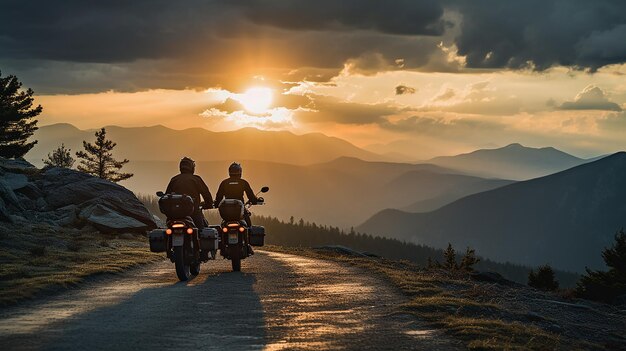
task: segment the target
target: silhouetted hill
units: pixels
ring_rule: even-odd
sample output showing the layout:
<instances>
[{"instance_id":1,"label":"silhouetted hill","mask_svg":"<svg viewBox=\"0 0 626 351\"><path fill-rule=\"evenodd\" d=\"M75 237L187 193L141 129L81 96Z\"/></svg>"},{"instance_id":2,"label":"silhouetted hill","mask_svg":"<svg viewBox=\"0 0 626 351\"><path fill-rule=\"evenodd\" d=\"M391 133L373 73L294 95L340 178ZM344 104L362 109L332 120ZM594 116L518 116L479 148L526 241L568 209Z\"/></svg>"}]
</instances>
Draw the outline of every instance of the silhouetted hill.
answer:
<instances>
[{"instance_id":1,"label":"silhouetted hill","mask_svg":"<svg viewBox=\"0 0 626 351\"><path fill-rule=\"evenodd\" d=\"M264 131L248 128L230 132L214 132L201 128L193 128L182 130L175 130L161 126L127 128L115 126L107 126L107 137L116 142L115 155L135 161L170 161L179 160L186 155L197 161L230 161L246 159L302 165L329 161L342 156L356 157L367 160L381 160L385 157L361 149L343 140L318 133L299 135L284 131ZM42 158L62 143L74 151L82 149L82 140L91 141L95 139L93 130L81 130L69 124L56 124L42 127L33 135L39 142L25 157L39 165Z\"/></svg>"},{"instance_id":2,"label":"silhouetted hill","mask_svg":"<svg viewBox=\"0 0 626 351\"><path fill-rule=\"evenodd\" d=\"M467 177L467 179L459 180L458 184L451 185L449 189L437 195L427 199L417 201L408 206L399 209L408 212L412 212L416 213L421 212L428 212L437 209L454 201L469 195L501 187L515 182L516 181L497 179L487 179L476 177Z\"/></svg>"},{"instance_id":3,"label":"silhouetted hill","mask_svg":"<svg viewBox=\"0 0 626 351\"><path fill-rule=\"evenodd\" d=\"M497 189L468 196L429 213L409 213L396 210L385 210L372 217L357 229L363 231L441 248L449 242L458 247L471 246L486 257L499 261L505 261L534 266L547 263L564 270L582 271L585 267L602 268L604 264L600 255L601 250L612 243L615 231L626 226L626 153L620 152L599 160L548 176L512 184Z\"/></svg>"},{"instance_id":4,"label":"silhouetted hill","mask_svg":"<svg viewBox=\"0 0 626 351\"><path fill-rule=\"evenodd\" d=\"M484 177L493 177L520 180L538 177L561 171L584 163L589 161L571 155L551 147L539 148L529 148L516 143L501 148L493 149L482 149L470 153L451 156L436 157L427 162Z\"/></svg>"},{"instance_id":5,"label":"silhouetted hill","mask_svg":"<svg viewBox=\"0 0 626 351\"><path fill-rule=\"evenodd\" d=\"M257 212L286 219L292 216L298 218L302 217L321 223L348 228L364 221L372 215L385 208L401 208L409 205L417 200L429 198L448 191L453 188L462 188L467 179L475 180L480 178L445 173L450 171L434 165L418 165L377 162L370 162L349 158L342 158L334 161L307 166L303 166L257 161L242 161L243 175L255 189L265 185L270 186L271 190L267 195L268 205L254 208ZM163 190L171 177L177 173L179 164L175 161L131 161L126 168L136 175L121 184L138 193L153 194L158 190ZM203 177L213 192L221 180L227 176L227 168L231 161L197 162L197 173ZM408 172L411 176L403 177Z\"/></svg>"}]
</instances>

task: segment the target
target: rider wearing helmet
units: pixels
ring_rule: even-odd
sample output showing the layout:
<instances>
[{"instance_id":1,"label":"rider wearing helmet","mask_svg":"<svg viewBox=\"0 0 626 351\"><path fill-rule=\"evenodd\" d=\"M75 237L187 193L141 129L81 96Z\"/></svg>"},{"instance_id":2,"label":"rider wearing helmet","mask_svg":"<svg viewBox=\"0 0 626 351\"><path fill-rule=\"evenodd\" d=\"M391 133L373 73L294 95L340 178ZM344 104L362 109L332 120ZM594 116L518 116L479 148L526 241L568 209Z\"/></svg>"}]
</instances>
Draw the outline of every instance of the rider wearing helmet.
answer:
<instances>
[{"instance_id":1,"label":"rider wearing helmet","mask_svg":"<svg viewBox=\"0 0 626 351\"><path fill-rule=\"evenodd\" d=\"M192 218L197 228L201 229L205 227L205 220L202 212L200 196L204 199L206 205L212 207L213 202L211 194L208 187L200 176L194 175L195 169L195 162L190 158L184 156L179 165L180 173L171 179L167 187L166 193L185 194L191 196L194 202L195 209Z\"/></svg>"},{"instance_id":2,"label":"rider wearing helmet","mask_svg":"<svg viewBox=\"0 0 626 351\"><path fill-rule=\"evenodd\" d=\"M228 169L229 174L229 178L222 181L217 192L215 202L215 207L218 207L223 198L240 200L245 203L243 194L246 194L250 202L254 205L260 202L263 202L263 198L256 196L252 190L249 184L245 179L241 178L242 174L242 168L240 164L235 162L230 165ZM249 227L251 226L250 213L246 210L244 215L244 219Z\"/></svg>"}]
</instances>

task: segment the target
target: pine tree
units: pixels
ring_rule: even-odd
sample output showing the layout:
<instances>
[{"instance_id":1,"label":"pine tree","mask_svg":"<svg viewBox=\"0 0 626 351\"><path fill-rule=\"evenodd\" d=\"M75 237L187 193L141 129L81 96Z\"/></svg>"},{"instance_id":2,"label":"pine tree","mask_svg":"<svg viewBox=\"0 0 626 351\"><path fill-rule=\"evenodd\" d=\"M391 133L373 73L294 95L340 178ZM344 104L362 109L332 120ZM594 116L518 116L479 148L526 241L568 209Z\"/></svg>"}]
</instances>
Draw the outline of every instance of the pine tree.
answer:
<instances>
[{"instance_id":1,"label":"pine tree","mask_svg":"<svg viewBox=\"0 0 626 351\"><path fill-rule=\"evenodd\" d=\"M552 268L548 265L545 265L538 267L537 272L533 270L530 271L528 277L528 285L537 289L547 291L553 291L558 290L559 284L555 277L555 274Z\"/></svg>"},{"instance_id":2,"label":"pine tree","mask_svg":"<svg viewBox=\"0 0 626 351\"><path fill-rule=\"evenodd\" d=\"M470 272L474 270L473 266L481 260L475 256L475 250L468 247L467 246L466 251L466 252L460 263L459 268L466 271Z\"/></svg>"},{"instance_id":3,"label":"pine tree","mask_svg":"<svg viewBox=\"0 0 626 351\"><path fill-rule=\"evenodd\" d=\"M449 270L453 270L458 269L458 267L456 261L456 255L455 251L452 246L450 242L447 248L444 252L444 260L445 258L444 267L445 268Z\"/></svg>"},{"instance_id":4,"label":"pine tree","mask_svg":"<svg viewBox=\"0 0 626 351\"><path fill-rule=\"evenodd\" d=\"M63 143L51 153L48 153L48 158L42 160L46 166L67 168L71 168L76 160L71 156L71 149L66 149Z\"/></svg>"},{"instance_id":5,"label":"pine tree","mask_svg":"<svg viewBox=\"0 0 626 351\"><path fill-rule=\"evenodd\" d=\"M32 136L37 129L37 121L33 119L42 112L42 106L33 107L33 92L30 88L25 91L21 90L22 83L18 81L17 77L12 75L3 78L0 71L0 156L8 158L23 157L37 142L35 140L28 142L28 138Z\"/></svg>"},{"instance_id":6,"label":"pine tree","mask_svg":"<svg viewBox=\"0 0 626 351\"><path fill-rule=\"evenodd\" d=\"M96 139L95 145L84 141L83 144L85 151L76 151L76 156L81 159L78 168L81 171L109 181L116 182L127 179L134 175L130 173L124 173L118 172L129 160L118 161L114 159L111 152L117 144L110 140L106 140L106 128L102 128L95 133Z\"/></svg>"},{"instance_id":7,"label":"pine tree","mask_svg":"<svg viewBox=\"0 0 626 351\"><path fill-rule=\"evenodd\" d=\"M587 268L587 274L583 275L577 285L576 291L577 295L584 298L609 302L613 301L615 298L626 294L626 234L623 229L615 234L615 242L612 247L605 249L602 254L604 260L609 269L608 271L592 271Z\"/></svg>"}]
</instances>

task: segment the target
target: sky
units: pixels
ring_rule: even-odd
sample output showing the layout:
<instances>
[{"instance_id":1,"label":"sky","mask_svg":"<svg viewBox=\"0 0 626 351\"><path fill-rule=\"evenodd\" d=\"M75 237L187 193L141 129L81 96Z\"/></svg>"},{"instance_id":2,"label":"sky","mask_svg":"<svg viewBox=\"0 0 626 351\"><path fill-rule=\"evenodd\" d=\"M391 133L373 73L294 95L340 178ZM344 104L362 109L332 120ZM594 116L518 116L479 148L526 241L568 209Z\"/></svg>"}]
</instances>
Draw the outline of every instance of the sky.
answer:
<instances>
[{"instance_id":1,"label":"sky","mask_svg":"<svg viewBox=\"0 0 626 351\"><path fill-rule=\"evenodd\" d=\"M516 143L534 147L553 146L581 157L590 157L626 149L626 1L548 0L532 1L326 0L194 0L179 2L161 0L105 1L68 0L63 2L4 0L0 17L0 69L3 75L13 74L36 93L36 102L44 107L39 124L70 123L84 129L109 125L132 126L164 125L176 129L199 127L220 131L251 127L268 130L288 130L298 134L318 132L348 140L358 146L405 160L417 160Z\"/></svg>"}]
</instances>

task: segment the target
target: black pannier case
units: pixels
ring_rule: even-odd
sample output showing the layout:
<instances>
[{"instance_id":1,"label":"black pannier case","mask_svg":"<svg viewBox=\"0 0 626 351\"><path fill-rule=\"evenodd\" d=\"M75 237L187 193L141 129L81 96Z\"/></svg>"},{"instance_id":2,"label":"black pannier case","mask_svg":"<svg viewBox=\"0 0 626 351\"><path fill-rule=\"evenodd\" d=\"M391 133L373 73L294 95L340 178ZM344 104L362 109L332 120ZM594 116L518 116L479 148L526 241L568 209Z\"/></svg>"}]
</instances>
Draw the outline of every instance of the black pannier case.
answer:
<instances>
[{"instance_id":1,"label":"black pannier case","mask_svg":"<svg viewBox=\"0 0 626 351\"><path fill-rule=\"evenodd\" d=\"M226 221L238 221L243 219L244 211L244 205L242 201L235 199L224 199L219 206L219 212L222 219Z\"/></svg>"},{"instance_id":2,"label":"black pannier case","mask_svg":"<svg viewBox=\"0 0 626 351\"><path fill-rule=\"evenodd\" d=\"M159 208L162 213L166 215L168 219L177 219L184 218L193 214L194 210L194 205L193 200L190 196L186 195L176 194L167 194L159 199Z\"/></svg>"},{"instance_id":3,"label":"black pannier case","mask_svg":"<svg viewBox=\"0 0 626 351\"><path fill-rule=\"evenodd\" d=\"M201 250L212 251L218 249L218 231L213 228L204 228L198 232L199 236L200 248Z\"/></svg>"},{"instance_id":4,"label":"black pannier case","mask_svg":"<svg viewBox=\"0 0 626 351\"><path fill-rule=\"evenodd\" d=\"M153 252L165 252L167 248L167 237L165 229L154 229L148 233L148 237L150 246L150 250Z\"/></svg>"},{"instance_id":5,"label":"black pannier case","mask_svg":"<svg viewBox=\"0 0 626 351\"><path fill-rule=\"evenodd\" d=\"M265 228L262 226L252 226L249 230L249 236L250 244L253 246L264 246Z\"/></svg>"}]
</instances>

